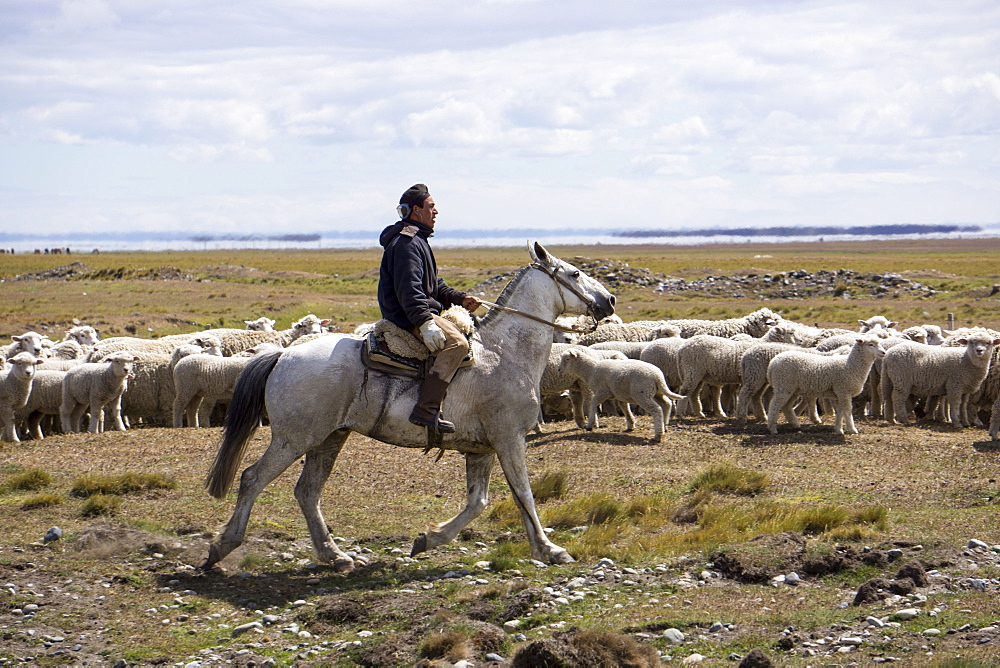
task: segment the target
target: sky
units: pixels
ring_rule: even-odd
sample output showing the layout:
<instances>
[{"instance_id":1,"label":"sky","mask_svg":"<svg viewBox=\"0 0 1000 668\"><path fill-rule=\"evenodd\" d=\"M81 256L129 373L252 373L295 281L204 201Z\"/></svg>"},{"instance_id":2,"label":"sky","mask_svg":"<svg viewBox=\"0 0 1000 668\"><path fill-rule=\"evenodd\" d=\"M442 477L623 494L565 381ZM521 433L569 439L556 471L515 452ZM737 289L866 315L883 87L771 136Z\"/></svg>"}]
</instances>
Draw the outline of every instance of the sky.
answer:
<instances>
[{"instance_id":1,"label":"sky","mask_svg":"<svg viewBox=\"0 0 1000 668\"><path fill-rule=\"evenodd\" d=\"M427 0L0 0L0 233L177 232L212 235L379 231L394 220L398 197L411 183L426 182L438 205L438 237L450 228L493 230L539 228L587 233L615 229L1000 223L1000 4L993 0L815 0L616 0Z\"/></svg>"}]
</instances>

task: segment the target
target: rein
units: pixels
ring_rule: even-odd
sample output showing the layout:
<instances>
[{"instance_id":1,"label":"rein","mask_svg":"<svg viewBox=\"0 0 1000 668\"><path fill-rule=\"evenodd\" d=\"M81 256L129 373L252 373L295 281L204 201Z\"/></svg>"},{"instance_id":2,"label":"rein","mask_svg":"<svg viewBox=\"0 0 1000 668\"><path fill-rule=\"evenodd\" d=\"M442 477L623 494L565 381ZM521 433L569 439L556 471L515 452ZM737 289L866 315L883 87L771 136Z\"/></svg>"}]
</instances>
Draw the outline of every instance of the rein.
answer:
<instances>
[{"instance_id":1,"label":"rein","mask_svg":"<svg viewBox=\"0 0 1000 668\"><path fill-rule=\"evenodd\" d=\"M567 327L523 311L484 300L479 300L482 304L492 309L497 309L515 314L552 327L558 331L566 333L589 333L595 331L598 325L597 319L592 317L594 323L591 328L579 329L575 327ZM538 263L531 263L530 267L540 270L554 280L559 285L565 287L587 304L593 302L585 296L575 287L557 275L557 270L551 270ZM565 299L560 288L560 295L565 308Z\"/></svg>"}]
</instances>

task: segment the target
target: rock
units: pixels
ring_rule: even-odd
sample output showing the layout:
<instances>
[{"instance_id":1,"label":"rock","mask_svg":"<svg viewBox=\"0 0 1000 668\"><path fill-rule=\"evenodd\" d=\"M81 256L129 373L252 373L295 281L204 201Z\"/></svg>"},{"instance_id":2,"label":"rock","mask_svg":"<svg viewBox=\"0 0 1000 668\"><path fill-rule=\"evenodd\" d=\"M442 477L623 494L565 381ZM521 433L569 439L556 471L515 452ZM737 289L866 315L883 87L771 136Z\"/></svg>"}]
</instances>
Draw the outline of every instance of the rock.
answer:
<instances>
[{"instance_id":1,"label":"rock","mask_svg":"<svg viewBox=\"0 0 1000 668\"><path fill-rule=\"evenodd\" d=\"M47 543L52 542L61 538L63 534L63 532L59 526L50 527L42 539L42 542Z\"/></svg>"},{"instance_id":2,"label":"rock","mask_svg":"<svg viewBox=\"0 0 1000 668\"><path fill-rule=\"evenodd\" d=\"M720 622L716 622L711 625L709 632L712 633L716 633L721 632L725 629L725 625Z\"/></svg>"},{"instance_id":3,"label":"rock","mask_svg":"<svg viewBox=\"0 0 1000 668\"><path fill-rule=\"evenodd\" d=\"M886 625L882 620L874 616L870 616L866 618L865 622L871 626L878 628L882 628L886 626Z\"/></svg>"},{"instance_id":4,"label":"rock","mask_svg":"<svg viewBox=\"0 0 1000 668\"><path fill-rule=\"evenodd\" d=\"M672 643L682 643L685 639L684 633L679 630L675 628L670 628L665 630L662 637L663 637Z\"/></svg>"},{"instance_id":5,"label":"rock","mask_svg":"<svg viewBox=\"0 0 1000 668\"><path fill-rule=\"evenodd\" d=\"M892 561L901 558L903 555L903 550L896 548L887 551L887 556L891 562Z\"/></svg>"},{"instance_id":6,"label":"rock","mask_svg":"<svg viewBox=\"0 0 1000 668\"><path fill-rule=\"evenodd\" d=\"M703 655L696 653L689 656L682 660L682 665L688 665L702 662L705 658Z\"/></svg>"},{"instance_id":7,"label":"rock","mask_svg":"<svg viewBox=\"0 0 1000 668\"><path fill-rule=\"evenodd\" d=\"M896 619L905 621L913 619L920 615L921 611L916 608L906 608L895 612L892 616Z\"/></svg>"},{"instance_id":8,"label":"rock","mask_svg":"<svg viewBox=\"0 0 1000 668\"><path fill-rule=\"evenodd\" d=\"M738 664L739 668L771 668L775 665L771 660L761 649L755 648L748 653Z\"/></svg>"},{"instance_id":9,"label":"rock","mask_svg":"<svg viewBox=\"0 0 1000 668\"><path fill-rule=\"evenodd\" d=\"M973 549L977 548L982 549L988 549L990 548L989 544L983 541L975 539L972 539L968 542L967 547Z\"/></svg>"},{"instance_id":10,"label":"rock","mask_svg":"<svg viewBox=\"0 0 1000 668\"><path fill-rule=\"evenodd\" d=\"M237 637L255 629L263 629L263 624L258 621L254 621L236 627L232 629L231 634L232 637Z\"/></svg>"},{"instance_id":11,"label":"rock","mask_svg":"<svg viewBox=\"0 0 1000 668\"><path fill-rule=\"evenodd\" d=\"M495 653L487 653L485 656L486 661L495 662L504 662L505 660L503 657Z\"/></svg>"},{"instance_id":12,"label":"rock","mask_svg":"<svg viewBox=\"0 0 1000 668\"><path fill-rule=\"evenodd\" d=\"M802 581L800 577L797 573L793 572L785 576L785 584L795 585Z\"/></svg>"},{"instance_id":13,"label":"rock","mask_svg":"<svg viewBox=\"0 0 1000 668\"><path fill-rule=\"evenodd\" d=\"M521 620L517 619L513 619L504 623L503 626L504 630L510 632L518 628L522 624Z\"/></svg>"},{"instance_id":14,"label":"rock","mask_svg":"<svg viewBox=\"0 0 1000 668\"><path fill-rule=\"evenodd\" d=\"M928 628L923 631L921 635L930 636L934 636L941 635L942 631L936 628Z\"/></svg>"}]
</instances>

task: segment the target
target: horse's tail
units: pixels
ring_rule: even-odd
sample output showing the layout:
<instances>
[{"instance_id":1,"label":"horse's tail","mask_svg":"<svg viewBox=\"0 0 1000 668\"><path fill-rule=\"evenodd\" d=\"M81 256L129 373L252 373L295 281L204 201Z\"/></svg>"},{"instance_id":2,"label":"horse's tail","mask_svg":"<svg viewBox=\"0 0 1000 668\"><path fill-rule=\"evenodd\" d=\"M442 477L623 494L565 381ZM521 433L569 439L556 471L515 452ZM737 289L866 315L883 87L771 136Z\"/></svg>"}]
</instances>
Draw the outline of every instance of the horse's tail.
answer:
<instances>
[{"instance_id":1,"label":"horse's tail","mask_svg":"<svg viewBox=\"0 0 1000 668\"><path fill-rule=\"evenodd\" d=\"M258 427L264 411L264 392L267 380L283 351L277 350L256 355L249 361L239 376L226 414L222 439L212 467L205 481L205 488L212 497L223 499L230 489L250 439Z\"/></svg>"}]
</instances>

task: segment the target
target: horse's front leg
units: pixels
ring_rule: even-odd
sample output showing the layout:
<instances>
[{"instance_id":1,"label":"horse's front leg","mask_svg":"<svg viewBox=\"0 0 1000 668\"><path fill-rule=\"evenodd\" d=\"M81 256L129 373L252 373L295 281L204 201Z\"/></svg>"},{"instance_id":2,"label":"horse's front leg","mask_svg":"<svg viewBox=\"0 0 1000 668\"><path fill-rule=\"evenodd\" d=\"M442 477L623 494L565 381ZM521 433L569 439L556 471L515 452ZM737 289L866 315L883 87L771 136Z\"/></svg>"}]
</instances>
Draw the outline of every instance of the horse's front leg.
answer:
<instances>
[{"instance_id":1,"label":"horse's front leg","mask_svg":"<svg viewBox=\"0 0 1000 668\"><path fill-rule=\"evenodd\" d=\"M320 499L323 488L346 439L350 432L346 430L340 430L332 433L321 446L308 452L294 492L306 521L310 536L319 560L333 565L336 570L342 572L353 570L354 564L352 558L342 551L332 538L320 509Z\"/></svg>"},{"instance_id":2,"label":"horse's front leg","mask_svg":"<svg viewBox=\"0 0 1000 668\"><path fill-rule=\"evenodd\" d=\"M210 544L208 557L200 568L207 569L219 562L242 544L252 507L256 499L266 486L298 459L304 452L300 449L292 448L290 442L273 438L265 454L255 463L244 470L241 476L236 504L232 515L221 534Z\"/></svg>"},{"instance_id":3,"label":"horse's front leg","mask_svg":"<svg viewBox=\"0 0 1000 668\"><path fill-rule=\"evenodd\" d=\"M411 557L426 550L453 540L464 527L481 514L488 504L488 486L496 455L490 454L465 454L466 468L467 496L466 504L460 513L445 522L429 525L426 532L415 538L411 551Z\"/></svg>"},{"instance_id":4,"label":"horse's front leg","mask_svg":"<svg viewBox=\"0 0 1000 668\"><path fill-rule=\"evenodd\" d=\"M538 518L530 485L525 456L525 447L523 436L519 439L513 438L500 445L495 445L496 453L516 504L520 512L527 536L532 557L538 560L553 563L567 563L575 561L567 550L549 541Z\"/></svg>"}]
</instances>

